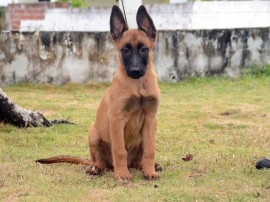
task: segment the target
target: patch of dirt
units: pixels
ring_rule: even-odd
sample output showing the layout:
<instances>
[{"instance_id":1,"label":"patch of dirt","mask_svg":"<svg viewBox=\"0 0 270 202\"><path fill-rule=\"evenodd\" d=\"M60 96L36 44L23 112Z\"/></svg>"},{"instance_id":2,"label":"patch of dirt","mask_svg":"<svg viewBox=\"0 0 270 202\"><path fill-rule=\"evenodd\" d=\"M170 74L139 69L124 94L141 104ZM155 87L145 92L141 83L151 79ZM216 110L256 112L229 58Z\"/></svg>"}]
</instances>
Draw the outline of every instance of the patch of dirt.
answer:
<instances>
[{"instance_id":1,"label":"patch of dirt","mask_svg":"<svg viewBox=\"0 0 270 202\"><path fill-rule=\"evenodd\" d=\"M221 113L218 115L225 116L230 116L240 114L240 112L236 110L228 110L226 111Z\"/></svg>"}]
</instances>

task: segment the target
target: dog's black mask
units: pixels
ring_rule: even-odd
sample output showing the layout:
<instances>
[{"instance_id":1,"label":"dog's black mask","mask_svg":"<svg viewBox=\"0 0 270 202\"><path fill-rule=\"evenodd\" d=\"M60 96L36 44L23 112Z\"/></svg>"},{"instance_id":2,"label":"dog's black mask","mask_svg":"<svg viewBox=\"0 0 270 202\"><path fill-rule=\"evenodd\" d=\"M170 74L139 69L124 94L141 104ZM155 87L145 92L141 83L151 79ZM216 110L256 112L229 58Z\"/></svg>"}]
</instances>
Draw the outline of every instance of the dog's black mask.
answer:
<instances>
[{"instance_id":1,"label":"dog's black mask","mask_svg":"<svg viewBox=\"0 0 270 202\"><path fill-rule=\"evenodd\" d=\"M130 44L128 43L121 49L122 61L125 68L126 72L128 76L134 79L138 79L144 75L146 71L149 58L148 51L149 53L149 49L141 43L136 44L134 47Z\"/></svg>"}]
</instances>

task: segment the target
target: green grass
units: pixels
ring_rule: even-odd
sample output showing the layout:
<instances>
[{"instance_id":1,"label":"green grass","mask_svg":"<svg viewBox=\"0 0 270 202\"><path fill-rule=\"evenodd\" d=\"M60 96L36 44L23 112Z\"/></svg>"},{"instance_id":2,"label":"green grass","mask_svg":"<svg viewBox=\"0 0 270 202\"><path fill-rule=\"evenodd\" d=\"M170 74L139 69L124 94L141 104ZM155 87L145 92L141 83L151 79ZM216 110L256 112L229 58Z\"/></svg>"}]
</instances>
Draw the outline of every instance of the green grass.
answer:
<instances>
[{"instance_id":1,"label":"green grass","mask_svg":"<svg viewBox=\"0 0 270 202\"><path fill-rule=\"evenodd\" d=\"M240 79L214 78L190 79L177 83L160 83L161 93L161 104L158 116L157 152L156 159L164 168L161 179L156 181L144 181L141 171L131 170L134 178L131 182L114 180L112 172L106 172L102 176L92 177L85 175L83 166L66 164L50 165L39 165L34 163L35 159L60 154L70 154L83 157L88 157L87 133L88 127L94 120L96 110L105 90L109 84L69 84L61 86L26 84L19 84L7 87L3 89L18 105L35 110L40 110L49 118L67 118L77 123L77 125L56 125L50 128L35 128L19 129L9 125L0 124L0 201L148 201L270 201L270 170L255 170L254 163L260 156L270 156L269 140L270 136L270 77L250 74ZM194 159L189 162L182 161L181 157L188 153L194 154Z\"/></svg>"}]
</instances>

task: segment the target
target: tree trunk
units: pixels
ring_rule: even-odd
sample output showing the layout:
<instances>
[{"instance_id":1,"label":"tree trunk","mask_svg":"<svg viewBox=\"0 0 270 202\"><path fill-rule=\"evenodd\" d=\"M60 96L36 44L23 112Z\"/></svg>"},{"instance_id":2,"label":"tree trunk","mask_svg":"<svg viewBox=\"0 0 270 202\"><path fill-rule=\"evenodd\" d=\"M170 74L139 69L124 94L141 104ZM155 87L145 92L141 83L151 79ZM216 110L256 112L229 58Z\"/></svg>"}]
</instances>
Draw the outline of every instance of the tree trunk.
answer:
<instances>
[{"instance_id":1,"label":"tree trunk","mask_svg":"<svg viewBox=\"0 0 270 202\"><path fill-rule=\"evenodd\" d=\"M53 124L58 124L63 123L72 124L74 123L64 120L60 119L48 120L45 118L41 112L28 110L23 108L12 102L2 90L0 87L0 122L9 123L14 125L18 127L27 127L31 126L35 127L44 126L50 127Z\"/></svg>"}]
</instances>

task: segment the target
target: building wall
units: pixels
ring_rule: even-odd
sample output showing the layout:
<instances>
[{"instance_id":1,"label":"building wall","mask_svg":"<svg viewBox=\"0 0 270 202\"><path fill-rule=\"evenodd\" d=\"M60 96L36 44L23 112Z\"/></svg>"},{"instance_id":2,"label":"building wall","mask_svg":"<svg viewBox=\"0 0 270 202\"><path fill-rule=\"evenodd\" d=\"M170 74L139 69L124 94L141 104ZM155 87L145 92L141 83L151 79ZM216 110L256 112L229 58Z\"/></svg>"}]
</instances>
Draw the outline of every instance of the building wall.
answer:
<instances>
[{"instance_id":1,"label":"building wall","mask_svg":"<svg viewBox=\"0 0 270 202\"><path fill-rule=\"evenodd\" d=\"M117 66L117 52L108 32L57 32L11 33L5 32L0 35L0 85L6 85L24 81L28 81L38 83L45 83L62 84L68 82L77 82L81 83L89 81L110 81ZM154 51L154 61L157 73L160 80L173 81L178 81L190 76L203 76L224 74L233 77L239 76L243 68L253 65L270 64L270 28L261 28L253 29L204 30L174 31L159 31Z\"/></svg>"},{"instance_id":2,"label":"building wall","mask_svg":"<svg viewBox=\"0 0 270 202\"><path fill-rule=\"evenodd\" d=\"M9 4L8 9L8 14L10 18L12 32L2 32L0 36L0 85L6 85L23 81L60 84L67 82L85 82L90 80L103 81L111 80L114 71L117 65L117 54L108 32L111 7L103 8L73 9L64 3L38 3L36 4ZM269 40L270 18L270 1L253 2L242 1L240 2L199 2L180 4L164 4L146 5L148 10L159 32L155 48L155 66L160 80L177 81L190 76L203 76L219 74L225 74L235 78L240 75L241 69L253 65L270 64L270 44Z\"/></svg>"},{"instance_id":3,"label":"building wall","mask_svg":"<svg viewBox=\"0 0 270 202\"><path fill-rule=\"evenodd\" d=\"M159 4L145 5L158 30L199 30L224 29L247 28L253 28L270 27L270 1L206 1L200 2L198 1L190 3L174 4ZM109 31L109 26L108 24L111 10L111 6L109 7L93 7L85 9L71 8L50 8L45 10L45 16L43 20L33 19L22 19L19 30L24 32L31 31L83 31L87 32L98 31ZM127 16L135 14L136 10L132 9L126 8ZM128 13L129 10L132 13Z\"/></svg>"},{"instance_id":4,"label":"building wall","mask_svg":"<svg viewBox=\"0 0 270 202\"><path fill-rule=\"evenodd\" d=\"M25 4L21 3L15 4L9 4L8 6L8 10L7 14L9 19L10 25L8 29L8 30L15 31L19 31L21 26L21 22L27 20L34 21L44 21L45 19L45 13L46 13L48 9L61 8L67 8L70 6L69 3L53 3L41 2L39 3L31 3Z\"/></svg>"},{"instance_id":5,"label":"building wall","mask_svg":"<svg viewBox=\"0 0 270 202\"><path fill-rule=\"evenodd\" d=\"M36 3L39 1L37 0L1 0L0 2L0 6L5 6L5 7L9 5L7 4L22 3Z\"/></svg>"}]
</instances>

